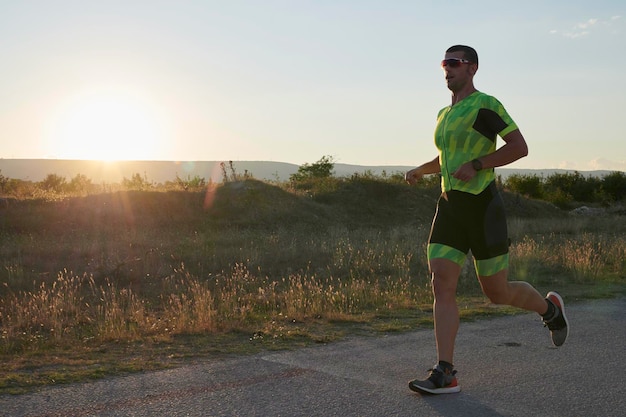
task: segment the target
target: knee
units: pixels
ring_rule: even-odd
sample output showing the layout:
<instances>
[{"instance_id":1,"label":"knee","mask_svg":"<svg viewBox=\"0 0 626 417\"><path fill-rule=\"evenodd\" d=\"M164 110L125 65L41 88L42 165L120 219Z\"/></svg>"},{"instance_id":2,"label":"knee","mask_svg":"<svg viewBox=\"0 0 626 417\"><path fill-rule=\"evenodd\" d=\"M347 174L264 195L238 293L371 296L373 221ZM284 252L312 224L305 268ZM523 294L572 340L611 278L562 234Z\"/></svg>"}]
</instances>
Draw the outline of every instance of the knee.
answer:
<instances>
[{"instance_id":1,"label":"knee","mask_svg":"<svg viewBox=\"0 0 626 417\"><path fill-rule=\"evenodd\" d=\"M429 261L429 267L431 274L431 284L434 296L436 300L447 300L452 301L456 296L456 289L461 267L457 264L446 259L435 259Z\"/></svg>"},{"instance_id":2,"label":"knee","mask_svg":"<svg viewBox=\"0 0 626 417\"><path fill-rule=\"evenodd\" d=\"M431 284L433 292L435 299L451 298L455 297L456 293L456 281L445 275L433 271L431 278Z\"/></svg>"}]
</instances>

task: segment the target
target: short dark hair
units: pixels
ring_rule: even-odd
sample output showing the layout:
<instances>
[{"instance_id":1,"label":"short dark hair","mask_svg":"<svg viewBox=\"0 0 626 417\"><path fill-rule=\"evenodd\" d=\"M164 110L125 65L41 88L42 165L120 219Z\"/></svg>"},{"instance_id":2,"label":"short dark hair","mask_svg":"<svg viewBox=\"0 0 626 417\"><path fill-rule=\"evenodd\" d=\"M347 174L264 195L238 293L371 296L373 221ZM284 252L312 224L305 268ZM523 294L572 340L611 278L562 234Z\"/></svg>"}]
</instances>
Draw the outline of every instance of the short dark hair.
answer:
<instances>
[{"instance_id":1,"label":"short dark hair","mask_svg":"<svg viewBox=\"0 0 626 417\"><path fill-rule=\"evenodd\" d=\"M475 49L469 46L463 45L455 45L448 48L447 53L458 52L463 52L465 59L469 60L469 61L478 65L478 57L477 53Z\"/></svg>"}]
</instances>

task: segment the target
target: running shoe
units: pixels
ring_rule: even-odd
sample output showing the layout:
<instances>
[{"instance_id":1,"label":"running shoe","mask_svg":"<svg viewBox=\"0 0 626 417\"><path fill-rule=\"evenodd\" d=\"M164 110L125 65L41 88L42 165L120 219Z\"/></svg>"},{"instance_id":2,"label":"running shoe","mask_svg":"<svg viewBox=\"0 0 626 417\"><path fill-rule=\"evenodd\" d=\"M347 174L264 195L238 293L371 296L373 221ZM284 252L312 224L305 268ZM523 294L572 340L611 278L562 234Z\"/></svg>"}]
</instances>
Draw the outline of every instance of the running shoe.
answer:
<instances>
[{"instance_id":1,"label":"running shoe","mask_svg":"<svg viewBox=\"0 0 626 417\"><path fill-rule=\"evenodd\" d=\"M424 380L414 380L409 382L409 387L412 391L433 394L441 394L456 393L461 390L456 377L457 370L443 370L438 364L434 368L429 370L430 373L428 378Z\"/></svg>"},{"instance_id":2,"label":"running shoe","mask_svg":"<svg viewBox=\"0 0 626 417\"><path fill-rule=\"evenodd\" d=\"M567 338L569 333L569 323L565 314L564 303L562 297L557 293L552 291L547 294L546 299L555 305L556 309L554 317L549 321L544 320L544 326L548 328L550 331L552 342L556 347L563 345Z\"/></svg>"}]
</instances>

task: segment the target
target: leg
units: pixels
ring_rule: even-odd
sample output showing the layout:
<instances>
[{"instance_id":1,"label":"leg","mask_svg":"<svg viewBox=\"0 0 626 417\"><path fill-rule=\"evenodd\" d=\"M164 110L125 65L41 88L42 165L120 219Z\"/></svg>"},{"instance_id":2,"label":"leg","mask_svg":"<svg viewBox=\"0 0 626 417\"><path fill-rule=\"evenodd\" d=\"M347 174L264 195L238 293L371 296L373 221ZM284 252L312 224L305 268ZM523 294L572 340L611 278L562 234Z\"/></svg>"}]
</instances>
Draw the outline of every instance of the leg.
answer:
<instances>
[{"instance_id":1,"label":"leg","mask_svg":"<svg viewBox=\"0 0 626 417\"><path fill-rule=\"evenodd\" d=\"M493 303L509 305L531 311L534 311L543 316L544 324L549 328L553 344L557 347L563 345L567 338L569 333L569 323L565 313L563 300L559 294L551 291L545 298L532 286L526 282L521 281L507 282L507 270L504 269L491 276L479 276L479 280L483 291ZM553 305L550 310L549 303Z\"/></svg>"},{"instance_id":2,"label":"leg","mask_svg":"<svg viewBox=\"0 0 626 417\"><path fill-rule=\"evenodd\" d=\"M456 289L461 266L450 260L442 258L433 258L428 261L432 275L432 286L434 297L433 312L435 328L435 333L438 361L444 361L453 364L454 344L459 325L459 315L456 300ZM417 379L409 382L409 388L414 391L435 394L455 393L460 391L455 371L438 363L430 371L429 377L424 380Z\"/></svg>"},{"instance_id":3,"label":"leg","mask_svg":"<svg viewBox=\"0 0 626 417\"><path fill-rule=\"evenodd\" d=\"M430 267L432 275L432 286L434 298L433 310L435 334L437 353L439 361L445 361L453 365L453 360L455 340L459 325L459 314L456 299L456 290L461 268L458 264L447 259L440 258L430 259Z\"/></svg>"},{"instance_id":4,"label":"leg","mask_svg":"<svg viewBox=\"0 0 626 417\"><path fill-rule=\"evenodd\" d=\"M437 206L437 212L433 221L428 247L428 260L432 278L432 289L434 297L433 310L434 325L438 363L431 369L428 378L423 380L417 379L409 382L409 388L414 391L435 394L454 393L460 391L455 370L441 362L453 364L454 348L456 336L459 326L459 315L456 300L456 292L459 275L469 248L465 234L460 233L461 227L456 220L454 214L449 207L447 195L442 194Z\"/></svg>"},{"instance_id":5,"label":"leg","mask_svg":"<svg viewBox=\"0 0 626 417\"><path fill-rule=\"evenodd\" d=\"M526 282L520 281L509 282L507 279L507 268L489 276L479 276L478 278L484 294L495 304L501 304L508 305L536 312L541 315L545 314L548 309L547 301L544 298L534 287Z\"/></svg>"}]
</instances>

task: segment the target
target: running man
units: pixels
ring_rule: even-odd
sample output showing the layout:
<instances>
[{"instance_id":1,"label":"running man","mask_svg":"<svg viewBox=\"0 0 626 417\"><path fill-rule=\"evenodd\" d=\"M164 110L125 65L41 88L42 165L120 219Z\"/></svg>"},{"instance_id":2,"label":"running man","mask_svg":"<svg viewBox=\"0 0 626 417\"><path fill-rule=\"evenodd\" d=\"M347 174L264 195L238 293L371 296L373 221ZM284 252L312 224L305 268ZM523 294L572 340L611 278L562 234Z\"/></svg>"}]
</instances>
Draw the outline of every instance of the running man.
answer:
<instances>
[{"instance_id":1,"label":"running man","mask_svg":"<svg viewBox=\"0 0 626 417\"><path fill-rule=\"evenodd\" d=\"M545 298L532 286L524 281L507 281L509 239L503 203L495 184L494 168L507 165L527 155L528 151L526 141L515 123L498 100L477 90L472 80L478 69L478 55L472 47L457 44L448 49L441 64L452 99L451 105L439 111L434 137L439 156L407 172L404 179L413 185L425 175L440 173L442 191L432 225L427 250L434 299L433 310L437 357L438 361L424 380L417 379L408 383L412 391L438 394L460 392L453 364L455 339L459 326L459 314L456 302L457 282L467 254L471 250L477 275L483 292L493 303L513 306L538 313L550 331L553 345L560 346L565 342L569 331L562 298L557 292L549 292ZM496 150L497 136L502 138L505 144Z\"/></svg>"}]
</instances>

